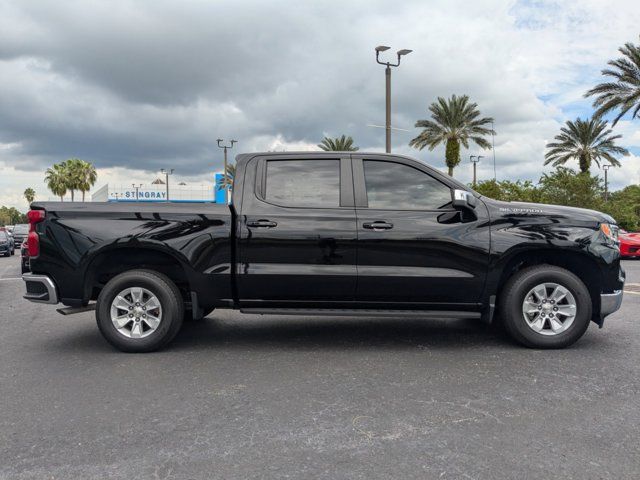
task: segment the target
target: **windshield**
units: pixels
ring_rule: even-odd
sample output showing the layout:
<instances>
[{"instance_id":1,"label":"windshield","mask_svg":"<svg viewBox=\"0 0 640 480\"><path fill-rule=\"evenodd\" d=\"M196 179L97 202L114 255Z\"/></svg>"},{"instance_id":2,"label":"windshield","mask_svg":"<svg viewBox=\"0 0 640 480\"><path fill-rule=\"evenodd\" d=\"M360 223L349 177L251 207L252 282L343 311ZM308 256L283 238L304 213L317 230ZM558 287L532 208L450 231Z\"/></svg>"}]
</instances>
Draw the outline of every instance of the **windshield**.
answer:
<instances>
[{"instance_id":1,"label":"windshield","mask_svg":"<svg viewBox=\"0 0 640 480\"><path fill-rule=\"evenodd\" d=\"M5 231L0 231L0 241L7 241L8 237Z\"/></svg>"},{"instance_id":2,"label":"windshield","mask_svg":"<svg viewBox=\"0 0 640 480\"><path fill-rule=\"evenodd\" d=\"M19 224L14 227L13 233L22 234L28 233L28 230L29 228L27 224Z\"/></svg>"}]
</instances>

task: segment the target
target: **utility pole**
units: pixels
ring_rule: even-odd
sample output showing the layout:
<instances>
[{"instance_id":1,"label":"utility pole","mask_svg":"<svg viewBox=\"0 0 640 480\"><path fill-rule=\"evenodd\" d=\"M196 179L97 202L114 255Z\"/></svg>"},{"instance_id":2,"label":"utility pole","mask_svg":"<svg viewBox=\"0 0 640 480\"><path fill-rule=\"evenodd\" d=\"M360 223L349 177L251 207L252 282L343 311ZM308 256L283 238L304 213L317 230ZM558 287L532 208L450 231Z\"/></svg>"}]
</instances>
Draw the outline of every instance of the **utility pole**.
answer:
<instances>
[{"instance_id":1,"label":"utility pole","mask_svg":"<svg viewBox=\"0 0 640 480\"><path fill-rule=\"evenodd\" d=\"M390 49L390 47L383 45L375 47L376 57L376 63L386 66L385 71L386 99L385 103L386 109L386 119L385 123L386 135L386 152L391 153L391 67L397 67L400 65L401 57L412 52L412 50L404 49L397 51L397 62L393 64L389 62L384 62L380 61L379 56L380 53Z\"/></svg>"},{"instance_id":2,"label":"utility pole","mask_svg":"<svg viewBox=\"0 0 640 480\"><path fill-rule=\"evenodd\" d=\"M608 202L608 169L612 166L609 164L603 164L602 167L604 171L605 179L605 202Z\"/></svg>"},{"instance_id":3,"label":"utility pole","mask_svg":"<svg viewBox=\"0 0 640 480\"><path fill-rule=\"evenodd\" d=\"M495 144L494 139L495 133L493 120L491 121L492 139L492 144L493 160L494 180L495 182L496 180L496 165L495 148Z\"/></svg>"},{"instance_id":4,"label":"utility pole","mask_svg":"<svg viewBox=\"0 0 640 480\"><path fill-rule=\"evenodd\" d=\"M142 186L142 184L138 185L134 184L132 184L132 186L135 190L136 194L136 201L139 201L139 196L138 191Z\"/></svg>"},{"instance_id":5,"label":"utility pole","mask_svg":"<svg viewBox=\"0 0 640 480\"><path fill-rule=\"evenodd\" d=\"M229 145L222 145L223 139L217 139L217 143L218 147L223 149L224 153L224 167L223 184L223 188L225 191L225 199L228 204L229 202L229 190L230 184L228 176L228 168L227 153L227 149L232 149L234 144L237 143L237 140L231 140Z\"/></svg>"},{"instance_id":6,"label":"utility pole","mask_svg":"<svg viewBox=\"0 0 640 480\"><path fill-rule=\"evenodd\" d=\"M165 175L166 187L166 201L169 202L169 175L171 175L174 173L174 169L170 169L170 171L163 168L162 167L161 172L161 173Z\"/></svg>"}]
</instances>

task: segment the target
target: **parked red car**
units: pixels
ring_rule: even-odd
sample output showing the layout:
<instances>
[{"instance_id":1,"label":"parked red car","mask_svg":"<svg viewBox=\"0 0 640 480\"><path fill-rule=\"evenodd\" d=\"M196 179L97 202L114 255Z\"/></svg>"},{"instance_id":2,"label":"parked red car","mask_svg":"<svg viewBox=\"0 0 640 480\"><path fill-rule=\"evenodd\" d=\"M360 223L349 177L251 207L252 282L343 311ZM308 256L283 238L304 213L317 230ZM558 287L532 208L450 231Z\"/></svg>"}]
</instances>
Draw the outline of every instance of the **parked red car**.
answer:
<instances>
[{"instance_id":1,"label":"parked red car","mask_svg":"<svg viewBox=\"0 0 640 480\"><path fill-rule=\"evenodd\" d=\"M627 232L623 230L619 230L620 251L622 258L627 258L640 257L640 232Z\"/></svg>"}]
</instances>

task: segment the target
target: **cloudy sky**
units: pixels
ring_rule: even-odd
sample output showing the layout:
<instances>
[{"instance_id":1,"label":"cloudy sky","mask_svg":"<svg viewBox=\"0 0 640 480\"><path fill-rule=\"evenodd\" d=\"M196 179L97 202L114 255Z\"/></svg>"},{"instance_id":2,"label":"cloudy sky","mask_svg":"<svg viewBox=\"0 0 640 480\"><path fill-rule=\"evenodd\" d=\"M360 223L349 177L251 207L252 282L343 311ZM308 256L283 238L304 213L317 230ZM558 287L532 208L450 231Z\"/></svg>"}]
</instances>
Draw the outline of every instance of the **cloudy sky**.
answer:
<instances>
[{"instance_id":1,"label":"cloudy sky","mask_svg":"<svg viewBox=\"0 0 640 480\"><path fill-rule=\"evenodd\" d=\"M581 95L601 79L600 71L626 41L639 42L640 9L636 0L603 1L491 0L342 1L86 0L49 1L25 0L0 0L0 204L26 208L21 192L30 185L41 200L51 197L43 183L43 171L53 163L73 156L94 162L99 172L98 187L106 183L149 182L160 168L176 168L175 180L197 183L211 182L211 172L221 169L222 157L215 138L238 138L237 151L312 150L324 135L350 134L362 150L384 151L384 130L367 126L384 122L384 68L374 62L374 46L382 44L414 50L393 73L393 125L412 132L394 131L393 151L416 157L439 168L444 168L444 149L418 151L408 147L416 119L427 117L427 106L438 96L468 93L484 115L495 117L498 179L539 178L546 142L551 140L565 120L589 116L592 107ZM640 182L640 121L622 121L616 129L633 154L611 176L614 187ZM469 154L479 154L478 148L463 153L463 163L455 172L462 181L470 181ZM492 176L491 152L478 168L481 179Z\"/></svg>"}]
</instances>

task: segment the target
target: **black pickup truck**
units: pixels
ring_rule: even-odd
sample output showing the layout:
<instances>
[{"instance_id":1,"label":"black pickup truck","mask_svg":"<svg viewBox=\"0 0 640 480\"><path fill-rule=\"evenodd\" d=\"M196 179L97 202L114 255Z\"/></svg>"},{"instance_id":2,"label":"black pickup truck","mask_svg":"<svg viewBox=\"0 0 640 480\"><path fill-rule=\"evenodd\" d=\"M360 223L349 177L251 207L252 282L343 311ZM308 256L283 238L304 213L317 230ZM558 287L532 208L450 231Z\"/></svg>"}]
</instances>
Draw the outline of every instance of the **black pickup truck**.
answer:
<instances>
[{"instance_id":1,"label":"black pickup truck","mask_svg":"<svg viewBox=\"0 0 640 480\"><path fill-rule=\"evenodd\" d=\"M602 327L605 317L620 308L625 274L621 268L615 219L595 211L549 205L500 202L485 197L419 161L396 155L339 152L307 153L260 153L239 155L231 205L186 203L32 203L28 241L31 272L24 275L27 300L67 306L58 310L65 314L95 309L98 326L107 341L123 351L138 352L156 350L172 340L185 318L201 318L216 308L237 309L246 313L316 315L348 315L435 318L467 317L502 322L514 339L529 347L556 348L570 345L583 335L591 320Z\"/></svg>"}]
</instances>

